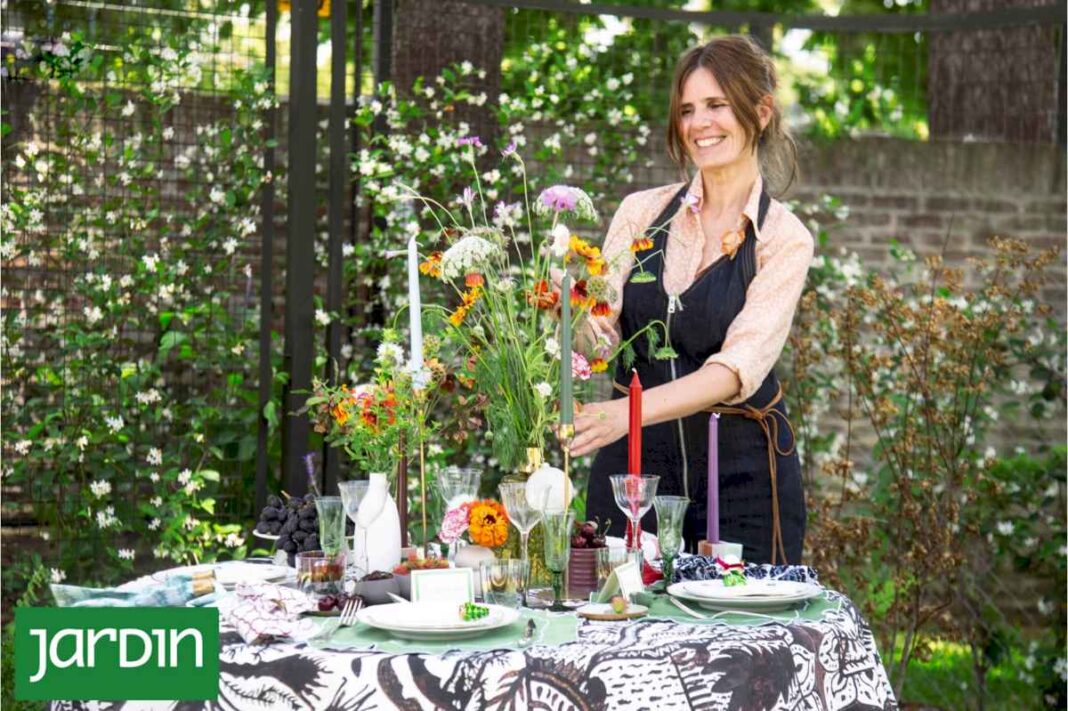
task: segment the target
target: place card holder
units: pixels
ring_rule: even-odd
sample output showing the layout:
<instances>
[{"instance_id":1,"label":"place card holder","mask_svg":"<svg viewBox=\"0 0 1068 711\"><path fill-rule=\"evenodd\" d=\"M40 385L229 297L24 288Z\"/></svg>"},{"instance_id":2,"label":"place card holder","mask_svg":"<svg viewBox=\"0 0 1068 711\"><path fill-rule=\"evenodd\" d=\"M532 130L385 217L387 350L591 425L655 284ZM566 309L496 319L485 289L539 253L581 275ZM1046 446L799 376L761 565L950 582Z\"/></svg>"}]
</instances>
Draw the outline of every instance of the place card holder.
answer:
<instances>
[{"instance_id":1,"label":"place card holder","mask_svg":"<svg viewBox=\"0 0 1068 711\"><path fill-rule=\"evenodd\" d=\"M618 566L612 571L601 590L596 596L595 602L602 603L610 602L612 597L618 594L629 600L645 591L641 575L641 571L637 564L633 561Z\"/></svg>"},{"instance_id":2,"label":"place card holder","mask_svg":"<svg viewBox=\"0 0 1068 711\"><path fill-rule=\"evenodd\" d=\"M727 556L732 556L742 561L743 545L738 543L733 543L722 541L715 543L711 543L705 539L698 542L698 555L710 557L717 557L727 560Z\"/></svg>"},{"instance_id":3,"label":"place card holder","mask_svg":"<svg viewBox=\"0 0 1068 711\"><path fill-rule=\"evenodd\" d=\"M417 570L410 572L411 582L411 603L423 601L436 602L454 602L459 603L474 602L474 571L469 568L447 568L449 569Z\"/></svg>"}]
</instances>

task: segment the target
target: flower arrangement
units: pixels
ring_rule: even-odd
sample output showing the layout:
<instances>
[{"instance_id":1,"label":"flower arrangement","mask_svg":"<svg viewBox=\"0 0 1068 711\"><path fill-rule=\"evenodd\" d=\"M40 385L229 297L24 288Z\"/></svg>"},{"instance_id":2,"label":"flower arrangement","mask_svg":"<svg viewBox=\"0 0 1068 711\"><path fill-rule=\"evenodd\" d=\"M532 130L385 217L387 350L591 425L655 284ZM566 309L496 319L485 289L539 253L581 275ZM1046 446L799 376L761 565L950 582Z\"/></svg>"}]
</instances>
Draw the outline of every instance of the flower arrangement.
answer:
<instances>
[{"instance_id":1,"label":"flower arrangement","mask_svg":"<svg viewBox=\"0 0 1068 711\"><path fill-rule=\"evenodd\" d=\"M397 462L405 452L406 444L427 433L430 426L426 417L433 397L447 378L446 369L436 357L430 357L425 368L415 370L408 361L394 329L386 329L375 356L373 377L370 382L354 385L331 385L319 379L313 380L313 393L303 408L311 413L315 431L324 435L328 443L343 449L353 462L370 472L392 473ZM438 341L429 338L425 351L435 355Z\"/></svg>"},{"instance_id":2,"label":"flower arrangement","mask_svg":"<svg viewBox=\"0 0 1068 711\"><path fill-rule=\"evenodd\" d=\"M525 167L513 143L502 152L505 159L518 163L516 173L522 177L522 201L511 204L499 202L491 209L484 203L475 154L486 149L476 136L459 141L475 174L475 186L466 188L457 201L462 216L402 185L401 189L421 200L441 226L442 249L431 252L419 269L424 275L441 280L454 287L460 303L443 313L446 336L459 342L468 359L470 374L480 392L486 395L485 413L496 457L504 469L516 468L529 449L544 450L547 434L559 419L561 336L559 329L563 298L567 298L571 316L570 332L576 332L590 316L608 315L616 295L606 276L610 266L601 249L574 233L563 220L597 223L598 217L591 198L579 188L563 185L548 187L530 204ZM573 379L583 381L607 369L610 361L631 344L633 337L613 350L603 343L588 344L588 352L572 351L570 367ZM564 297L552 271L570 274L571 291ZM653 351L661 358L673 355L669 347L657 348L654 337ZM664 325L657 321L641 333Z\"/></svg>"},{"instance_id":3,"label":"flower arrangement","mask_svg":"<svg viewBox=\"0 0 1068 711\"><path fill-rule=\"evenodd\" d=\"M484 499L466 502L448 511L445 516L439 531L439 537L444 543L452 545L466 533L469 541L473 544L491 548L503 546L507 542L509 534L509 520L503 504L491 499Z\"/></svg>"}]
</instances>

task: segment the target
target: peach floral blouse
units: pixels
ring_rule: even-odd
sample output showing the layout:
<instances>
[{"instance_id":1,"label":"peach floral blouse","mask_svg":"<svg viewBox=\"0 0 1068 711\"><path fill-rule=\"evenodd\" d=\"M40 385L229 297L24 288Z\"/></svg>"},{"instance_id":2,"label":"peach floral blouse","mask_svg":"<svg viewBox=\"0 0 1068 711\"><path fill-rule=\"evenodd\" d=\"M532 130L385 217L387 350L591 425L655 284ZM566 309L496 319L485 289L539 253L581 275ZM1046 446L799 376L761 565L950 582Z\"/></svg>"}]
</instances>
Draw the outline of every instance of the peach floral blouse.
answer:
<instances>
[{"instance_id":1,"label":"peach floral blouse","mask_svg":"<svg viewBox=\"0 0 1068 711\"><path fill-rule=\"evenodd\" d=\"M757 273L748 287L745 304L728 329L722 349L707 360L706 364L718 363L731 369L741 382L741 391L728 404L742 403L756 391L779 357L784 346L814 252L814 240L805 225L777 200L772 199L762 228L755 228ZM616 295L609 315L590 318L591 336L614 346L620 339L618 320L621 308L624 282L634 263L634 254L630 249L633 240L645 231L683 184L678 183L631 194L624 198L612 220L602 251L610 267L608 279ZM691 182L682 206L671 221L668 234L663 277L665 289L669 296L680 294L694 282L701 263L706 237L699 221L699 212L703 198L703 184L698 173ZM742 214L756 226L763 180L757 177Z\"/></svg>"}]
</instances>

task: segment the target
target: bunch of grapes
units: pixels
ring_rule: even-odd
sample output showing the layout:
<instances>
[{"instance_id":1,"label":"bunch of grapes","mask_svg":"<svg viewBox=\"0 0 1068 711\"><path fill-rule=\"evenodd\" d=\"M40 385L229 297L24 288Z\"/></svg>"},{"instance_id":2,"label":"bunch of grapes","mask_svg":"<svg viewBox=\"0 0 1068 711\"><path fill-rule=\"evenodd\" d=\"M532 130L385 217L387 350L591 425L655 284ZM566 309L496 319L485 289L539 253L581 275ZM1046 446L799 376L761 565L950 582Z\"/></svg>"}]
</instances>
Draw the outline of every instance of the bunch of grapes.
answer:
<instances>
[{"instance_id":1,"label":"bunch of grapes","mask_svg":"<svg viewBox=\"0 0 1068 711\"><path fill-rule=\"evenodd\" d=\"M309 493L302 497L291 497L284 503L276 496L269 496L266 507L262 510L256 530L261 533L278 536L277 547L292 556L299 552L311 551L320 549L318 534L319 526L314 494Z\"/></svg>"},{"instance_id":2,"label":"bunch of grapes","mask_svg":"<svg viewBox=\"0 0 1068 711\"><path fill-rule=\"evenodd\" d=\"M587 521L581 524L575 521L575 532L572 537L571 542L571 547L580 549L589 548L602 548L606 547L605 532L598 533L598 523L595 521Z\"/></svg>"}]
</instances>

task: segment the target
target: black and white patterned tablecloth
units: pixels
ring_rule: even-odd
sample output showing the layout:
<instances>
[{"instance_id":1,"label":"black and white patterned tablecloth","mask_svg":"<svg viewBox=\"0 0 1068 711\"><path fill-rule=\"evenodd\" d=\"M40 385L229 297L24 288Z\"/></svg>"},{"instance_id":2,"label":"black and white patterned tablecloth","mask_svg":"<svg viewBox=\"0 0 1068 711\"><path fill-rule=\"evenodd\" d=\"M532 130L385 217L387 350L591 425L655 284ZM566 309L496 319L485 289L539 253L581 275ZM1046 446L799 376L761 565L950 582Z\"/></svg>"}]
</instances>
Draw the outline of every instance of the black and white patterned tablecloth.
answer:
<instances>
[{"instance_id":1,"label":"black and white patterned tablecloth","mask_svg":"<svg viewBox=\"0 0 1068 711\"><path fill-rule=\"evenodd\" d=\"M247 645L233 631L222 630L219 697L214 703L130 703L126 708L207 709L473 709L632 709L671 710L848 709L856 711L894 709L898 707L867 624L845 596L830 591L831 606L818 619L756 625L690 624L661 618L622 623L586 622L580 626L578 641L560 646L535 646L522 651L458 651L440 655L387 653L373 650L325 651L302 644ZM113 709L121 704L57 702L58 709Z\"/></svg>"}]
</instances>

